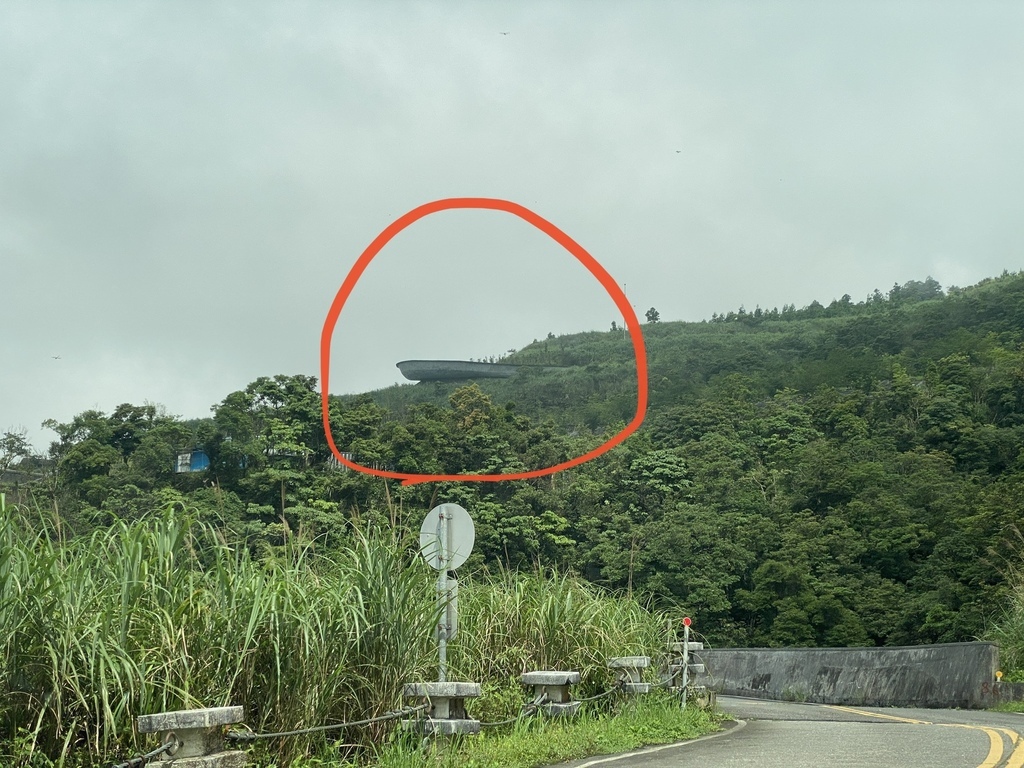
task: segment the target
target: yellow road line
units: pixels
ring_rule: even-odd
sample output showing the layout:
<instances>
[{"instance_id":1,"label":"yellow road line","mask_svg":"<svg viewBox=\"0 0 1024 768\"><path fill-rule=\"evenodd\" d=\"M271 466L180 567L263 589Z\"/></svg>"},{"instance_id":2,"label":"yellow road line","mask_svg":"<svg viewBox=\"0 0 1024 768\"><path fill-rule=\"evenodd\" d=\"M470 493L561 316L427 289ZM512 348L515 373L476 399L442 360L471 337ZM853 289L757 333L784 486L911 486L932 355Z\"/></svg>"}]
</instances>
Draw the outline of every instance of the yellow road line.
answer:
<instances>
[{"instance_id":1,"label":"yellow road line","mask_svg":"<svg viewBox=\"0 0 1024 768\"><path fill-rule=\"evenodd\" d=\"M980 768L995 768L1001 760L1003 755L1003 739L999 732L993 729L982 727L976 727L989 735L990 741L990 750L984 762L977 767ZM973 725L968 727L976 728Z\"/></svg>"},{"instance_id":2,"label":"yellow road line","mask_svg":"<svg viewBox=\"0 0 1024 768\"><path fill-rule=\"evenodd\" d=\"M990 749L985 761L978 766L978 768L995 768L999 763L1003 756L1003 740L1000 731L1006 729L998 729L982 726L954 723L937 723L935 724L943 727L956 727L982 731L987 734L990 740ZM1007 734L1013 744L1013 736Z\"/></svg>"},{"instance_id":3,"label":"yellow road line","mask_svg":"<svg viewBox=\"0 0 1024 768\"><path fill-rule=\"evenodd\" d=\"M1007 728L1001 728L996 728L1005 734L1010 739L1011 745L1016 745L1020 738L1019 734L1015 731Z\"/></svg>"},{"instance_id":4,"label":"yellow road line","mask_svg":"<svg viewBox=\"0 0 1024 768\"><path fill-rule=\"evenodd\" d=\"M933 724L928 721L901 717L879 713L866 711L837 705L823 705L825 707L859 715L878 718L885 719L912 724L928 725Z\"/></svg>"},{"instance_id":5,"label":"yellow road line","mask_svg":"<svg viewBox=\"0 0 1024 768\"><path fill-rule=\"evenodd\" d=\"M1021 742L1012 753L1006 765L1006 768L1022 768L1024 765L1024 742ZM1010 738L1016 744L1017 739Z\"/></svg>"},{"instance_id":6,"label":"yellow road line","mask_svg":"<svg viewBox=\"0 0 1024 768\"><path fill-rule=\"evenodd\" d=\"M1024 740L1019 745L1020 738L1019 734L1011 729L980 726L964 724L952 724L938 723L868 711L836 705L822 705L829 708L858 715L918 725L938 725L946 727L958 727L981 731L988 735L990 742L990 749L984 761L977 768L996 768L1002 759L1004 751L1002 734L1006 735L1010 742L1011 746L1018 745L1004 768L1024 768Z\"/></svg>"}]
</instances>

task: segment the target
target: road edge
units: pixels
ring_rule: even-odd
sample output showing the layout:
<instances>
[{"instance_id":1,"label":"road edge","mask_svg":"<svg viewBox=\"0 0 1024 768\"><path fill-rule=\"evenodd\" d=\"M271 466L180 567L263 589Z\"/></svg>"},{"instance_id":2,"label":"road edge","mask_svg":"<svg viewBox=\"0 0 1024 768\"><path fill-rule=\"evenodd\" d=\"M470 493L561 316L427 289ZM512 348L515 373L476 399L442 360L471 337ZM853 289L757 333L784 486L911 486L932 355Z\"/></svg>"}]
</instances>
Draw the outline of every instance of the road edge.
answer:
<instances>
[{"instance_id":1,"label":"road edge","mask_svg":"<svg viewBox=\"0 0 1024 768\"><path fill-rule=\"evenodd\" d=\"M746 726L747 721L739 719L723 721L723 729L720 731L684 741L647 747L614 755L585 758L576 761L556 764L557 768L587 768L628 758L642 756L672 749L681 748L691 744L732 734Z\"/></svg>"}]
</instances>

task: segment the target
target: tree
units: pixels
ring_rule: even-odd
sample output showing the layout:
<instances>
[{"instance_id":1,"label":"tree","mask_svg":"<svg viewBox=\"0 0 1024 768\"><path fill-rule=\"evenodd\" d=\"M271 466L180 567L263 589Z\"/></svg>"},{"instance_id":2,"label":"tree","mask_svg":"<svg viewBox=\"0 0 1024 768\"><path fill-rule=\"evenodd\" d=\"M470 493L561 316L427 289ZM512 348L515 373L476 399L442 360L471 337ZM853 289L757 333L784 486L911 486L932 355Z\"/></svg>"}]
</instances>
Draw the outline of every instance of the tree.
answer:
<instances>
[{"instance_id":1,"label":"tree","mask_svg":"<svg viewBox=\"0 0 1024 768\"><path fill-rule=\"evenodd\" d=\"M31 447L27 440L27 432L24 428L16 432L12 431L4 432L0 439L0 477L21 459L30 456L32 452Z\"/></svg>"},{"instance_id":2,"label":"tree","mask_svg":"<svg viewBox=\"0 0 1024 768\"><path fill-rule=\"evenodd\" d=\"M660 318L660 314L654 307L650 307L645 314L646 318L649 323L655 323L659 322Z\"/></svg>"}]
</instances>

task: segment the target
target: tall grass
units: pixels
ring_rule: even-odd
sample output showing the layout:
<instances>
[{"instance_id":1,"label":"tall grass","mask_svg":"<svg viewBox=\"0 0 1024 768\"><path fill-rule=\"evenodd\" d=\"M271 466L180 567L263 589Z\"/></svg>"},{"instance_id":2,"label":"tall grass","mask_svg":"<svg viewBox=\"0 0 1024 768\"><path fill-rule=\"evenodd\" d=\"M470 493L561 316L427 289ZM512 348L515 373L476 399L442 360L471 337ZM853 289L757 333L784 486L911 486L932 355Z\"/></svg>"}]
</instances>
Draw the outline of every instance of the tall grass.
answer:
<instances>
[{"instance_id":1,"label":"tall grass","mask_svg":"<svg viewBox=\"0 0 1024 768\"><path fill-rule=\"evenodd\" d=\"M326 558L297 548L270 562L258 562L223 541L218 532L179 512L109 528L63 544L10 506L0 514L0 761L8 766L16 742L21 764L32 764L32 754L89 765L144 747L132 729L135 715L187 708L242 704L248 726L261 733L371 717L400 705L402 683L435 679L437 658L432 632L437 615L434 572L390 533L354 535L348 546ZM585 677L584 693L596 693L612 682L604 663L611 656L651 652L661 646L661 621L633 600L613 599L573 576L507 573L468 581L460 592L460 631L450 648L451 677L481 682L507 694L496 706L503 713L521 704L518 675L527 669L578 669ZM274 759L281 765L325 746L324 737L273 741ZM379 743L387 726L336 735L349 742Z\"/></svg>"},{"instance_id":2,"label":"tall grass","mask_svg":"<svg viewBox=\"0 0 1024 768\"><path fill-rule=\"evenodd\" d=\"M614 673L606 667L611 657L631 655L657 655L665 646L665 621L633 598L611 595L572 574L519 573L506 571L495 576L473 580L460 590L460 630L449 650L453 669L460 679L485 682L496 695L497 702L480 701L471 709L481 718L503 719L516 713L523 694L518 676L529 670L573 670L581 672L582 685L576 692L577 698L605 691L614 684ZM502 691L513 692L502 698Z\"/></svg>"},{"instance_id":3,"label":"tall grass","mask_svg":"<svg viewBox=\"0 0 1024 768\"><path fill-rule=\"evenodd\" d=\"M131 719L138 714L187 708L243 704L248 725L259 731L285 730L376 715L399 704L401 684L425 675L426 652L436 613L429 575L386 536L363 536L334 559L313 564L307 552L297 551L277 562L262 564L220 542L215 531L173 513L147 523L121 524L61 547L8 510L0 522L0 641L5 659L0 669L0 742L27 734L30 748L56 758L71 753L107 756L135 746ZM280 759L287 760L309 744L295 739L282 741Z\"/></svg>"},{"instance_id":4,"label":"tall grass","mask_svg":"<svg viewBox=\"0 0 1024 768\"><path fill-rule=\"evenodd\" d=\"M1002 670L1010 681L1024 681L1024 564L1024 535L1019 531L1014 531L1019 539L1015 548L1015 558L1009 561L1004 571L1006 581L1010 588L1003 613L990 627L984 638L998 643Z\"/></svg>"},{"instance_id":5,"label":"tall grass","mask_svg":"<svg viewBox=\"0 0 1024 768\"><path fill-rule=\"evenodd\" d=\"M1011 607L986 633L986 639L996 642L999 647L999 660L1001 668L1005 675L1004 679L1012 681L1024 681L1024 596L1015 593L1011 598Z\"/></svg>"}]
</instances>

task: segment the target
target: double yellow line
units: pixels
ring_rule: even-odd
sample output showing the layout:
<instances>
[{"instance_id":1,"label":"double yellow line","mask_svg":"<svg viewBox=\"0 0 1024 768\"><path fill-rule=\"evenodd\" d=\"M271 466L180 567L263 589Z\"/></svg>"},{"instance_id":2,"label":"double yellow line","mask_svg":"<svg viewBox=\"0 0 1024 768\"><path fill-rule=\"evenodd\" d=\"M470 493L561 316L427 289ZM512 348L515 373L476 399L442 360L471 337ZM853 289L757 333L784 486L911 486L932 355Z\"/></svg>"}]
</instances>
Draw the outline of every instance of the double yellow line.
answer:
<instances>
[{"instance_id":1,"label":"double yellow line","mask_svg":"<svg viewBox=\"0 0 1024 768\"><path fill-rule=\"evenodd\" d=\"M997 728L964 724L957 724L939 723L861 710L848 707L833 705L822 705L829 708L862 716L884 719L918 725L936 725L944 727L955 727L981 731L988 735L990 743L990 748L985 760L977 768L997 768L1003 759L1004 753L1004 745L1003 734L1008 738L1012 752L1003 768L1024 768L1024 741L1016 731L1005 728Z\"/></svg>"}]
</instances>

